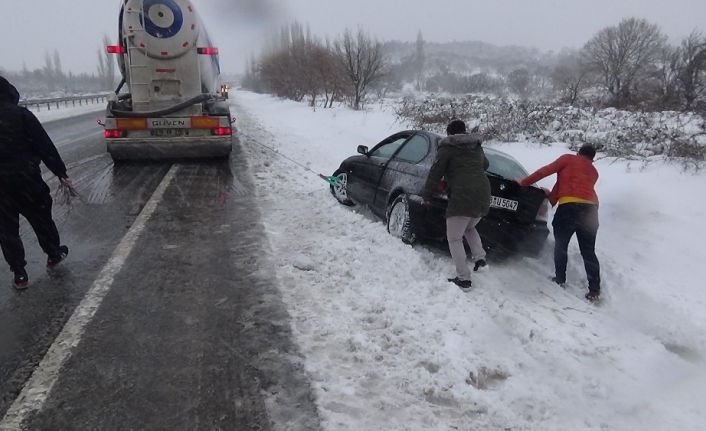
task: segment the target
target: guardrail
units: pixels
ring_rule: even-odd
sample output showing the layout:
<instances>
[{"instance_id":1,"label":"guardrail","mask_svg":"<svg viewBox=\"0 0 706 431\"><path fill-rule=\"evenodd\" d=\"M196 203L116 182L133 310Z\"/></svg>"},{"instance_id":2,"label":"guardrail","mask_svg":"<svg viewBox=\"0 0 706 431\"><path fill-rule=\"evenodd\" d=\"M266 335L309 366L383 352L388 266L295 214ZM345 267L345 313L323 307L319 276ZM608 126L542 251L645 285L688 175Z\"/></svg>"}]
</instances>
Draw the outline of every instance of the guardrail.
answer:
<instances>
[{"instance_id":1,"label":"guardrail","mask_svg":"<svg viewBox=\"0 0 706 431\"><path fill-rule=\"evenodd\" d=\"M53 106L56 109L60 109L63 104L64 107L75 106L81 106L90 104L94 104L102 102L107 104L107 99L111 93L104 93L98 94L76 96L72 96L59 98L39 99L32 99L20 100L19 106L30 107L37 106L37 111L41 111L45 106L47 110L51 110Z\"/></svg>"}]
</instances>

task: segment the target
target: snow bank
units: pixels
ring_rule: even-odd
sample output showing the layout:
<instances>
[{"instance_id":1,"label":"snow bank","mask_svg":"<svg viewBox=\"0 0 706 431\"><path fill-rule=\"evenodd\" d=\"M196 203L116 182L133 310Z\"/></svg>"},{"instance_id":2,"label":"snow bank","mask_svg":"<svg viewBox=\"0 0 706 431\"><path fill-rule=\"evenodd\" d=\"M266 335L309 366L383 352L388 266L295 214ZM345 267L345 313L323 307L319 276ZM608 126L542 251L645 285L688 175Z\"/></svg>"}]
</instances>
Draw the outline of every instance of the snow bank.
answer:
<instances>
[{"instance_id":1,"label":"snow bank","mask_svg":"<svg viewBox=\"0 0 706 431\"><path fill-rule=\"evenodd\" d=\"M384 226L363 209L342 207L330 196L326 182L264 148L264 144L320 173L329 174L360 145L372 145L401 128L391 108L356 113L345 108L313 111L304 105L245 92L232 93L240 137L256 176L257 185L282 292L291 314L293 331L305 356L325 430L444 430L448 429L519 430L697 430L703 427L706 374L706 292L703 288L706 232L703 226L705 177L682 175L673 167L657 163L639 166L605 160L597 164L602 176L597 190L602 200L598 252L603 268L605 304L597 309L583 300L584 276L577 246L572 243L568 290L561 290L548 281L552 269L551 244L540 259L517 259L474 276L474 290L465 294L445 279L453 274L453 265L446 251L405 245L387 234ZM547 145L515 143L500 146L533 170L567 151L567 144Z\"/></svg>"},{"instance_id":2,"label":"snow bank","mask_svg":"<svg viewBox=\"0 0 706 431\"><path fill-rule=\"evenodd\" d=\"M618 157L646 157L661 155L673 158L689 158L702 161L706 160L706 120L697 114L670 111L660 112L640 112L622 111L611 108L602 110L540 104L536 103L474 96L462 97L445 97L432 95L421 99L411 96L389 102L395 105L399 119L416 128L423 128L443 132L449 119L459 117L478 127L487 140L497 140L505 142L522 141L546 143L566 142L577 148L582 142L600 145L607 154Z\"/></svg>"},{"instance_id":3,"label":"snow bank","mask_svg":"<svg viewBox=\"0 0 706 431\"><path fill-rule=\"evenodd\" d=\"M87 104L85 101L83 106L75 106L64 107L62 104L60 109L56 109L54 105L51 110L47 110L45 105L38 110L36 106L29 108L32 113L43 123L69 118L89 113L103 113L105 110L107 105L102 102Z\"/></svg>"}]
</instances>

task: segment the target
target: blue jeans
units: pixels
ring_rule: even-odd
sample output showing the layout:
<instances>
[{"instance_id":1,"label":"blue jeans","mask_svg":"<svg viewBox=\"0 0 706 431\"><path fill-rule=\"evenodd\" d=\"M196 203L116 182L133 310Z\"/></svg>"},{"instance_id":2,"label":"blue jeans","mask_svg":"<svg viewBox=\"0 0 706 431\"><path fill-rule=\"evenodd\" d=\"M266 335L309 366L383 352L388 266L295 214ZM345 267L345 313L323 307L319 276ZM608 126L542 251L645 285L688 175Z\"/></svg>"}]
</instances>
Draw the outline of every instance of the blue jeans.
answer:
<instances>
[{"instance_id":1,"label":"blue jeans","mask_svg":"<svg viewBox=\"0 0 706 431\"><path fill-rule=\"evenodd\" d=\"M562 283L566 281L566 273L568 257L568 248L572 235L576 234L581 254L583 258L590 292L600 292L600 266L595 251L595 244L599 225L598 214L598 205L579 203L560 204L555 213L552 224L554 229L555 245L554 255L556 275L556 281Z\"/></svg>"}]
</instances>

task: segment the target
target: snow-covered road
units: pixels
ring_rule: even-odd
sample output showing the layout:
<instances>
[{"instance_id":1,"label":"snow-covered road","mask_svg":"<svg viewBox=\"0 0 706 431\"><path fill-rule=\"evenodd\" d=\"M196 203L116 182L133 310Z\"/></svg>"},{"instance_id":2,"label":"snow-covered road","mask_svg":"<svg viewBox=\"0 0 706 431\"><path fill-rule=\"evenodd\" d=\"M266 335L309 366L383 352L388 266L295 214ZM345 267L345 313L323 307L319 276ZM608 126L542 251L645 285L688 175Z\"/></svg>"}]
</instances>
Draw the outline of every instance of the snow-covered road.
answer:
<instances>
[{"instance_id":1,"label":"snow-covered road","mask_svg":"<svg viewBox=\"0 0 706 431\"><path fill-rule=\"evenodd\" d=\"M597 189L602 202L598 249L603 269L605 304L597 309L583 300L584 275L577 245L571 244L569 287L565 292L547 281L552 271L551 242L540 259L513 260L474 277L474 291L465 294L445 280L454 270L449 255L434 249L407 246L388 235L383 224L373 220L366 212L343 207L332 198L324 181L259 145L267 145L323 174L330 174L361 145L372 145L405 125L396 124L392 109L378 106L365 113L342 108L314 111L305 105L240 91L233 94L240 138L256 176L257 187L279 281L292 318L293 331L306 358L306 368L312 379L324 427L328 430L701 430L706 411L706 349L705 228L706 204L703 200L706 176L682 175L676 167L655 163L642 169L634 164L604 160L596 164L602 176ZM530 171L569 151L563 145L508 144L497 146L519 159ZM541 184L551 186L551 178Z\"/></svg>"}]
</instances>

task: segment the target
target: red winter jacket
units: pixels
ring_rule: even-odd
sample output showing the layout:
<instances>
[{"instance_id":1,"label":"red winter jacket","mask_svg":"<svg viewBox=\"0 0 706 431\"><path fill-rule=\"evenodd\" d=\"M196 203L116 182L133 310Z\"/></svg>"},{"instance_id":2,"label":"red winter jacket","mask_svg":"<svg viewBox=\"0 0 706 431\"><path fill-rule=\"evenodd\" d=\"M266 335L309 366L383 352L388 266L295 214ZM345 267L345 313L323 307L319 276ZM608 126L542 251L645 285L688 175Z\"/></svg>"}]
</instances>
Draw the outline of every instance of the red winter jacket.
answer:
<instances>
[{"instance_id":1,"label":"red winter jacket","mask_svg":"<svg viewBox=\"0 0 706 431\"><path fill-rule=\"evenodd\" d=\"M594 188L599 176L598 172L594 166L592 160L584 156L567 154L560 157L552 163L541 168L523 180L521 181L521 185L526 187L531 185L544 178L556 173L558 178L556 183L549 195L549 199L552 206L556 205L560 198L568 197L586 200L598 204L598 198Z\"/></svg>"}]
</instances>

